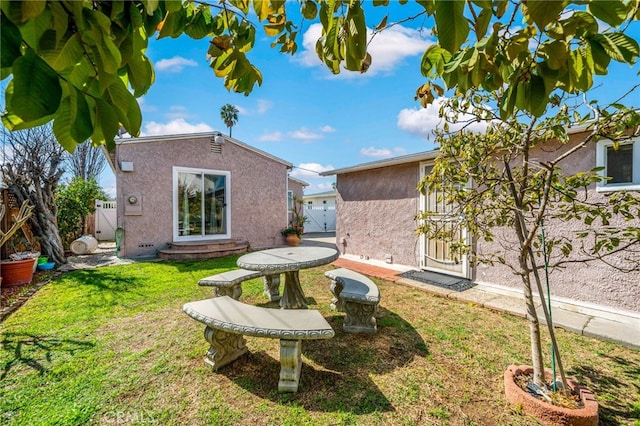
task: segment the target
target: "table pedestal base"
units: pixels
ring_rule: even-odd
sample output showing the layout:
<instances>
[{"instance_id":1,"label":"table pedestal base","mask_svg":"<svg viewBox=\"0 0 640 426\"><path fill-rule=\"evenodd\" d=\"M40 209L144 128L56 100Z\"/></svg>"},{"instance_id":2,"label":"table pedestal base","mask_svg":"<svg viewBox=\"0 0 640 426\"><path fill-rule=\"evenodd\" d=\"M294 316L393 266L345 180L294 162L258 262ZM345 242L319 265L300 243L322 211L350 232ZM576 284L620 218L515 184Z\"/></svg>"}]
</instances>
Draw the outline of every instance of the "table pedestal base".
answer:
<instances>
[{"instance_id":1,"label":"table pedestal base","mask_svg":"<svg viewBox=\"0 0 640 426\"><path fill-rule=\"evenodd\" d=\"M279 301L281 298L279 290L280 282L280 274L274 275L266 275L263 277L264 287L264 293L267 298L271 301Z\"/></svg>"},{"instance_id":2,"label":"table pedestal base","mask_svg":"<svg viewBox=\"0 0 640 426\"><path fill-rule=\"evenodd\" d=\"M286 309L306 309L307 305L305 297L300 284L298 271L289 271L284 273L285 277L285 281L283 294L280 303L281 308Z\"/></svg>"}]
</instances>

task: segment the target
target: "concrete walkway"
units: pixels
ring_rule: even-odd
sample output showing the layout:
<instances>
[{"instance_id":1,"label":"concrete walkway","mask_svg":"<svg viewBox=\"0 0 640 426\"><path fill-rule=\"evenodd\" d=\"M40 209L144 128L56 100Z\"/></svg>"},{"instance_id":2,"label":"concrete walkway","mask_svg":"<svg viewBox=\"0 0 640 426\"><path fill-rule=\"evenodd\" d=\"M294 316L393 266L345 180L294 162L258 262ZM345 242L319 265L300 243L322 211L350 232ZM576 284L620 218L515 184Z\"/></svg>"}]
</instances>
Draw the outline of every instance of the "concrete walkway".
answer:
<instances>
[{"instance_id":1,"label":"concrete walkway","mask_svg":"<svg viewBox=\"0 0 640 426\"><path fill-rule=\"evenodd\" d=\"M578 309L573 305L558 303L552 305L552 318L555 326L586 336L615 342L631 348L640 350L640 314L620 311L611 308L599 307L601 309ZM368 263L341 258L333 262L334 266L347 268L364 274L426 291L440 296L480 305L484 307L512 314L526 318L525 304L523 297L503 290L499 288L485 285L477 285L462 291L453 290L402 277L399 271L374 265ZM335 247L335 233L327 234L311 234L303 236L303 244L329 246ZM544 317L542 309L538 303L539 319Z\"/></svg>"},{"instance_id":2,"label":"concrete walkway","mask_svg":"<svg viewBox=\"0 0 640 426\"><path fill-rule=\"evenodd\" d=\"M517 315L522 317L526 316L525 304L523 298L511 295L500 294L493 289L481 285L462 291L456 291L410 279L398 276L400 272L365 263L341 258L332 263L336 266L350 269L364 274L416 288L441 296L479 305L484 307ZM615 342L634 349L640 349L640 316L635 316L631 313L623 313L613 310L609 313L595 314L579 313L563 307L552 305L552 318L555 326L586 336ZM538 304L539 317L543 319L542 309Z\"/></svg>"}]
</instances>

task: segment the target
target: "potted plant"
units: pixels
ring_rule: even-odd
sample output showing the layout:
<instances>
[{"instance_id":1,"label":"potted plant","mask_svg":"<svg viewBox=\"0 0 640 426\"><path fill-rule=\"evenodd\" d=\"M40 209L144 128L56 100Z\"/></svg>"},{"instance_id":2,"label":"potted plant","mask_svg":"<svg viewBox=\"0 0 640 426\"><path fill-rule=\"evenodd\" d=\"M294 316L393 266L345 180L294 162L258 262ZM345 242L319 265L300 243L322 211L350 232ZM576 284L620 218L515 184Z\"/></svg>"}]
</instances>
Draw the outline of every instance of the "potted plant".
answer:
<instances>
[{"instance_id":1,"label":"potted plant","mask_svg":"<svg viewBox=\"0 0 640 426\"><path fill-rule=\"evenodd\" d=\"M25 258L14 260L2 260L0 263L0 283L2 283L4 276L4 284L7 286L17 285L29 283L33 276L33 267L36 259L33 257L25 257ZM17 215L13 217L13 223L6 232L0 229L0 248L2 248L6 242L10 240L13 236L30 218L33 212L34 206L29 205L25 199ZM5 217L5 204L0 205L0 220Z\"/></svg>"},{"instance_id":2,"label":"potted plant","mask_svg":"<svg viewBox=\"0 0 640 426\"><path fill-rule=\"evenodd\" d=\"M301 240L301 236L304 231L299 227L294 226L290 226L281 230L281 234L285 237L285 240L289 246L298 246Z\"/></svg>"}]
</instances>

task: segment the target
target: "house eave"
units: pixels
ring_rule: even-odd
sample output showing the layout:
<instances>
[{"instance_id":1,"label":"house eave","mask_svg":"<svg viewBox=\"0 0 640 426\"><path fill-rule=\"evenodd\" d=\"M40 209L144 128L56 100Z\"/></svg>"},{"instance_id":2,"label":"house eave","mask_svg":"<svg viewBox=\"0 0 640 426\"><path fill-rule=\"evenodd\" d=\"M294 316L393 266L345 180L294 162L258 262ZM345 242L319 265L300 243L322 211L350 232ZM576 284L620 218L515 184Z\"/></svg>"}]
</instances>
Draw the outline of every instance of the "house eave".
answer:
<instances>
[{"instance_id":1,"label":"house eave","mask_svg":"<svg viewBox=\"0 0 640 426\"><path fill-rule=\"evenodd\" d=\"M432 150L393 158L360 164L358 165L321 172L319 176L328 176L369 170L386 167L399 165L416 162L431 160L435 159L440 152L437 150Z\"/></svg>"},{"instance_id":2,"label":"house eave","mask_svg":"<svg viewBox=\"0 0 640 426\"><path fill-rule=\"evenodd\" d=\"M273 160L284 165L289 169L293 169L293 164L259 149L233 138L218 131L214 131L210 132L193 133L183 134L151 136L146 136L135 138L121 138L114 141L116 145L133 144L141 143L160 142L185 139L189 138L193 139L198 138L212 138L218 136L222 136L226 141ZM113 170L113 165L110 164Z\"/></svg>"},{"instance_id":3,"label":"house eave","mask_svg":"<svg viewBox=\"0 0 640 426\"><path fill-rule=\"evenodd\" d=\"M306 187L310 185L309 183L296 178L290 175L289 174L288 179L304 187Z\"/></svg>"}]
</instances>

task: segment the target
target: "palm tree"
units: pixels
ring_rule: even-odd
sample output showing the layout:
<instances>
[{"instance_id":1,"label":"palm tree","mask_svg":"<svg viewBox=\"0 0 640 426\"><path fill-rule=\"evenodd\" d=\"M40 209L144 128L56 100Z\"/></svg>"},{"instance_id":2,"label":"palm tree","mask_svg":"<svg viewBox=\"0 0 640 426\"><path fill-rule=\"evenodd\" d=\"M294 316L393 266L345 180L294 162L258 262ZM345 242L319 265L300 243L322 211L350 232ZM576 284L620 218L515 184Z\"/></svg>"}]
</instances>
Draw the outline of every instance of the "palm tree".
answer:
<instances>
[{"instance_id":1,"label":"palm tree","mask_svg":"<svg viewBox=\"0 0 640 426\"><path fill-rule=\"evenodd\" d=\"M231 138L232 127L237 123L238 119L239 110L235 106L230 104L227 104L221 107L220 114L221 118L225 124L229 129L229 135Z\"/></svg>"}]
</instances>

